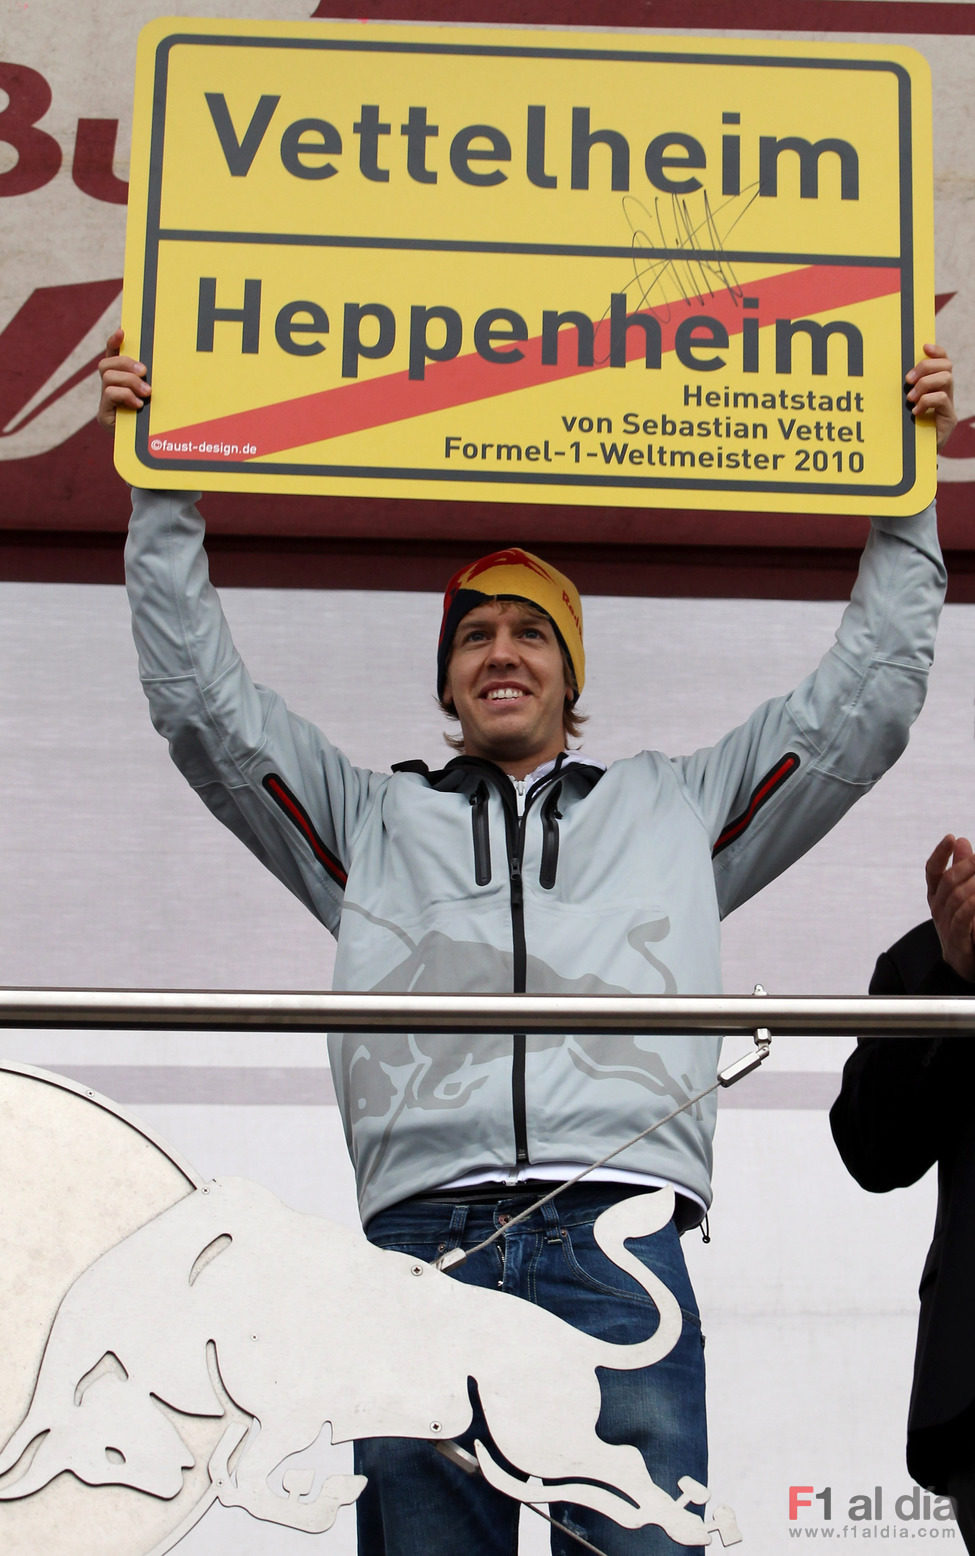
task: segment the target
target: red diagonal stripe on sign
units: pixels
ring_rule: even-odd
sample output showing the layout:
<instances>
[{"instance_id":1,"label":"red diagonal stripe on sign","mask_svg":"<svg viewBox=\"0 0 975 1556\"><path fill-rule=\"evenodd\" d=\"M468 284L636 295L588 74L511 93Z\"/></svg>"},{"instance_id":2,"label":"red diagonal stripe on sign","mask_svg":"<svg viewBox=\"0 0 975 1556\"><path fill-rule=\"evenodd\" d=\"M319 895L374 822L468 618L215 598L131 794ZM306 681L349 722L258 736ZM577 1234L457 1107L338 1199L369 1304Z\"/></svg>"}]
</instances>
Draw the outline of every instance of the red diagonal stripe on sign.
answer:
<instances>
[{"instance_id":1,"label":"red diagonal stripe on sign","mask_svg":"<svg viewBox=\"0 0 975 1556\"><path fill-rule=\"evenodd\" d=\"M193 449L152 447L157 437L173 444L254 444L259 455L267 455L603 369L609 352L609 321L604 319L596 328L595 367L579 366L573 347L574 330L565 328L558 364L541 363L541 336L519 344L524 358L501 366L472 353L449 361L428 363L424 380L412 379L403 371L361 381L153 435L149 445L155 458L184 458ZM766 278L747 287L747 295L761 304L750 316L762 322L811 316L898 293L901 273L896 267L823 266L808 267ZM667 307L643 310L659 319L664 352L673 351L677 326L700 308L700 316L720 321L732 337L742 331L743 315L739 298L728 291L715 295L702 295ZM642 358L646 347L642 333L634 329L627 338L627 360ZM208 448L204 455L213 461L242 459L240 453Z\"/></svg>"}]
</instances>

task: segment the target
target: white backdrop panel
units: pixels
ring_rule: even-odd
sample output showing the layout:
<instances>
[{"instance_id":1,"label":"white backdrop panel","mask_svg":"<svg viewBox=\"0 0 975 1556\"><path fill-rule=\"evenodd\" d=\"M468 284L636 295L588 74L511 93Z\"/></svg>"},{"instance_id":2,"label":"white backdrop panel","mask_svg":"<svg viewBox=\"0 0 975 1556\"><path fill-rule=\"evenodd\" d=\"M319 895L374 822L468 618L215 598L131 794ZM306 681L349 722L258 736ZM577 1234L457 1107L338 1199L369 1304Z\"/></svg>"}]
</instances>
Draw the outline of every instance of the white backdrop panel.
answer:
<instances>
[{"instance_id":1,"label":"white backdrop panel","mask_svg":"<svg viewBox=\"0 0 975 1556\"><path fill-rule=\"evenodd\" d=\"M713 1243L686 1240L708 1332L713 1490L737 1509L749 1549L763 1556L824 1527L822 1498L789 1522L789 1486L830 1487L834 1539L872 1539L875 1553L921 1538L961 1550L952 1527L929 1517L910 1521L902 1444L913 1340L916 1283L933 1213L933 1183L887 1198L866 1197L846 1176L833 1151L825 1115L848 1044L836 1039L777 1040L769 1067L725 1099L718 1131ZM329 936L207 813L178 777L151 726L137 680L123 591L107 587L0 585L0 782L4 798L0 819L0 983L32 985L327 988L332 964ZM747 993L757 979L779 994L862 994L878 951L924 916L923 859L944 831L971 828L972 724L970 671L975 645L975 611L947 609L928 702L903 761L828 839L725 926L726 988ZM204 1174L254 1176L299 1208L354 1222L354 1193L320 1038L307 1035L0 1033L0 1058L80 1072L130 1106ZM676 753L709 742L761 700L792 685L827 648L841 608L828 602L596 599L587 602L586 749L609 760L648 743ZM224 602L250 669L323 727L360 763L377 766L414 755L439 764L447 754L432 690L439 601L434 594L226 590ZM300 1556L309 1542L300 1535L216 1508L180 1546L190 1556ZM850 1499L881 1487L880 1516L850 1523ZM352 1520L345 1513L322 1547L342 1556L353 1551ZM529 1519L525 1551L544 1549L542 1525Z\"/></svg>"}]
</instances>

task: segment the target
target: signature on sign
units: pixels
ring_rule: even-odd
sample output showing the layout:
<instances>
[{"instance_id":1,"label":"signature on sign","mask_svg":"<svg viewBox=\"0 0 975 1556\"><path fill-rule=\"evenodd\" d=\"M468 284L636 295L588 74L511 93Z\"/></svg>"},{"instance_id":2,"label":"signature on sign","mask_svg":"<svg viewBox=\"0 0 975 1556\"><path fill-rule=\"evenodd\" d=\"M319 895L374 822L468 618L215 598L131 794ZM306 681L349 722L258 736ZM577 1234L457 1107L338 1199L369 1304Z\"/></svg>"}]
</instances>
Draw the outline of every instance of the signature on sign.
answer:
<instances>
[{"instance_id":1,"label":"signature on sign","mask_svg":"<svg viewBox=\"0 0 975 1556\"><path fill-rule=\"evenodd\" d=\"M654 199L652 210L632 196L625 196L622 207L633 239L633 278L625 287L630 296L635 289L639 307L652 305L666 313L673 301L696 302L701 306L718 291L727 291L735 301L744 293L725 251L728 238L758 196L757 182L739 196L726 200L715 210L705 189L700 192L700 198L671 196L669 200L659 196Z\"/></svg>"}]
</instances>

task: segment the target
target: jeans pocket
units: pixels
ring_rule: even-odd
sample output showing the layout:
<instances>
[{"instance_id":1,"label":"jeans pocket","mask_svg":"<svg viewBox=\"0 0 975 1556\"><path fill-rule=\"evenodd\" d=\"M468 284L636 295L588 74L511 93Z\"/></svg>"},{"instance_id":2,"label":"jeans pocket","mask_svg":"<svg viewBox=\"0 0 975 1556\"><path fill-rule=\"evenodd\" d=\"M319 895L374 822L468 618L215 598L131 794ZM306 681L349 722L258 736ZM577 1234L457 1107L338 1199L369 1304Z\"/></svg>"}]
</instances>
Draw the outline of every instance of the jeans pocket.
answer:
<instances>
[{"instance_id":1,"label":"jeans pocket","mask_svg":"<svg viewBox=\"0 0 975 1556\"><path fill-rule=\"evenodd\" d=\"M657 1304L650 1292L640 1286L635 1277L615 1264L600 1248L594 1237L590 1223L562 1228L562 1250L565 1261L574 1278L595 1293L628 1302L651 1311L657 1311ZM699 1327L700 1319L697 1304L686 1268L676 1228L672 1224L649 1237L627 1241L627 1250L637 1258L647 1271L651 1284L654 1279L661 1282L676 1299L686 1322Z\"/></svg>"}]
</instances>

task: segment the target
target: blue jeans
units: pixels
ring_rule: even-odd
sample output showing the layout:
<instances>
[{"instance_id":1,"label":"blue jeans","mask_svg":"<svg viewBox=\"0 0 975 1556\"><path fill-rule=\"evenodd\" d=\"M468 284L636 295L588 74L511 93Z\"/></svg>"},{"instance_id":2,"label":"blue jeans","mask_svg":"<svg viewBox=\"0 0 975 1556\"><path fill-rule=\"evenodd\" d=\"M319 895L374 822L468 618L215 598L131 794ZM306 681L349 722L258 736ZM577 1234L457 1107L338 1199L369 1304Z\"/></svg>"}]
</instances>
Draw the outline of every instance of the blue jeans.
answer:
<instances>
[{"instance_id":1,"label":"blue jeans","mask_svg":"<svg viewBox=\"0 0 975 1556\"><path fill-rule=\"evenodd\" d=\"M631 1191L608 1183L568 1189L504 1237L450 1272L463 1282L505 1291L541 1305L580 1329L618 1344L645 1339L655 1329L657 1309L651 1298L601 1252L591 1231L598 1214ZM369 1480L357 1503L359 1556L516 1556L520 1504L447 1460L433 1444L416 1438L361 1439L356 1445L356 1469ZM678 1478L688 1475L706 1485L707 1467L703 1341L697 1308L675 1226L671 1222L664 1230L627 1245L673 1291L684 1313L683 1332L671 1353L652 1367L633 1371L599 1368L602 1403L598 1434L611 1443L634 1443L642 1452L653 1480L671 1497L679 1497ZM506 1191L490 1204L412 1199L377 1215L366 1229L371 1242L432 1262L450 1248L472 1248L536 1197ZM552 1504L547 1511L610 1556L687 1556L688 1547L678 1545L655 1524L629 1531L589 1508ZM472 1386L473 1426L459 1441L469 1452L475 1437L489 1435ZM555 1556L578 1556L584 1547L553 1528L550 1547ZM505 1336L498 1331L498 1351L503 1357Z\"/></svg>"}]
</instances>

